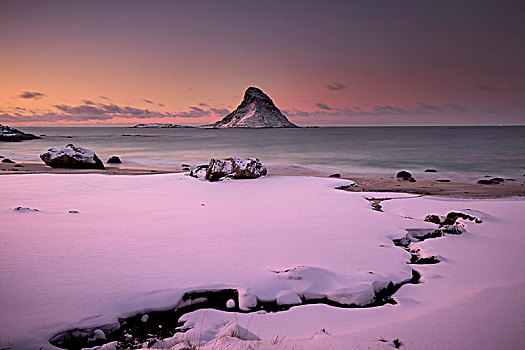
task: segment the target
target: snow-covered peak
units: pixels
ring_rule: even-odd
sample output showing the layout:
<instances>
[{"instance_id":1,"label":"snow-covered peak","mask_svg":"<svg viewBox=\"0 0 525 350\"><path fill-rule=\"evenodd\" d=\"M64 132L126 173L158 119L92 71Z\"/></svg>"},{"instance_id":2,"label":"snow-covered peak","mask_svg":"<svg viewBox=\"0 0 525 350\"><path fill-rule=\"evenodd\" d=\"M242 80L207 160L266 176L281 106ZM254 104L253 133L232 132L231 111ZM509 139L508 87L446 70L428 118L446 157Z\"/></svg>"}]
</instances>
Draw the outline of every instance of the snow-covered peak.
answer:
<instances>
[{"instance_id":1,"label":"snow-covered peak","mask_svg":"<svg viewBox=\"0 0 525 350\"><path fill-rule=\"evenodd\" d=\"M202 127L221 128L229 128L233 127L242 128L287 128L298 127L286 118L275 105L271 99L261 89L254 87L249 87L245 92L243 100L236 110L225 117L222 120L210 125L206 125Z\"/></svg>"}]
</instances>

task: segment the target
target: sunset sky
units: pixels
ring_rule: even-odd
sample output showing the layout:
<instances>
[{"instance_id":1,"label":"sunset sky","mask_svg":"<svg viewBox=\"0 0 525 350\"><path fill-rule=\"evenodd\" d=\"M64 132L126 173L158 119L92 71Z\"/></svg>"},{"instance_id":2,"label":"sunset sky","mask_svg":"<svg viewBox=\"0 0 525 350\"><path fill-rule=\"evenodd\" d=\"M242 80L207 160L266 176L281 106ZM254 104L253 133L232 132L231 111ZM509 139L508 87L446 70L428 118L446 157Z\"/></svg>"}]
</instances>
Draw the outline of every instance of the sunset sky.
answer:
<instances>
[{"instance_id":1,"label":"sunset sky","mask_svg":"<svg viewBox=\"0 0 525 350\"><path fill-rule=\"evenodd\" d=\"M265 91L288 118L299 125L472 125L525 124L525 2L520 1L245 1L18 1L2 0L0 7L0 123L9 125L68 124L126 125L149 122L204 124L219 120L239 105L246 87L255 86Z\"/></svg>"}]
</instances>

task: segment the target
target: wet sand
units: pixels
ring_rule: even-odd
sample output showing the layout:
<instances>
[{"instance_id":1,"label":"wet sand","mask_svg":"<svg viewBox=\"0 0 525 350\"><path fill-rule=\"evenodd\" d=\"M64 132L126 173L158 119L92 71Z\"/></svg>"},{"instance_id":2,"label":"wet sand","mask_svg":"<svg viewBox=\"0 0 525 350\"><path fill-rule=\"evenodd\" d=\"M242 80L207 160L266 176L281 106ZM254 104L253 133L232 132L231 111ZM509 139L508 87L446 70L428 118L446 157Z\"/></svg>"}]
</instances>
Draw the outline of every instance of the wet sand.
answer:
<instances>
[{"instance_id":1,"label":"wet sand","mask_svg":"<svg viewBox=\"0 0 525 350\"><path fill-rule=\"evenodd\" d=\"M410 193L424 195L432 195L451 198L479 199L483 199L525 196L525 178L512 181L506 181L499 184L481 185L475 182L467 182L463 180L449 180L452 182L441 182L426 180L411 182L388 178L370 177L365 177L362 176L350 178L358 184L358 187L353 187L346 189L347 191L358 192L397 192Z\"/></svg>"},{"instance_id":2,"label":"wet sand","mask_svg":"<svg viewBox=\"0 0 525 350\"><path fill-rule=\"evenodd\" d=\"M80 169L58 168L54 168L47 166L43 163L31 162L16 162L15 164L9 163L0 163L0 175L13 174L26 174L41 173L64 174L92 174L121 175L144 175L153 174L174 173L183 172L183 169L159 168L151 168L131 167L123 165L111 165L105 164L105 170L93 169Z\"/></svg>"},{"instance_id":3,"label":"wet sand","mask_svg":"<svg viewBox=\"0 0 525 350\"><path fill-rule=\"evenodd\" d=\"M395 178L382 175L345 174L340 178L354 181L359 185L345 190L355 192L395 192L410 193L422 195L431 195L452 198L466 198L483 199L513 197L525 197L525 177L506 180L499 184L483 185L477 184L476 180L456 179L449 176L445 178L451 182L441 182L440 175L432 175L414 182L400 181ZM106 165L106 170L51 168L42 163L32 162L18 162L16 163L0 163L0 175L15 174L49 173L60 174L86 174L90 173L112 175L145 175L186 172L181 168L152 168L130 167L123 165ZM327 178L329 174L318 172L301 173L278 170L273 171L270 169L269 173L275 175L314 176ZM483 179L483 175L478 178Z\"/></svg>"}]
</instances>

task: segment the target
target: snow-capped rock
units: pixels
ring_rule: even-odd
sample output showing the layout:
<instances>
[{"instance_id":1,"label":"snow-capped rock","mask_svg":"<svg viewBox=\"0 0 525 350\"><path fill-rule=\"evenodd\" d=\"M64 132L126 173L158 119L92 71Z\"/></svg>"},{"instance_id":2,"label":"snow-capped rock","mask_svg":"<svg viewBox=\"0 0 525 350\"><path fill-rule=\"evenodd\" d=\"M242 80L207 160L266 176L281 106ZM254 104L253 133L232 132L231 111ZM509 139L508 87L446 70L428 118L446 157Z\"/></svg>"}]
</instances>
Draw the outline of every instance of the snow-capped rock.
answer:
<instances>
[{"instance_id":1,"label":"snow-capped rock","mask_svg":"<svg viewBox=\"0 0 525 350\"><path fill-rule=\"evenodd\" d=\"M261 90L255 87L249 87L246 91L243 100L236 110L229 114L221 120L213 124L203 126L203 127L216 128L293 128L297 126L289 121L280 111L269 97Z\"/></svg>"},{"instance_id":2,"label":"snow-capped rock","mask_svg":"<svg viewBox=\"0 0 525 350\"><path fill-rule=\"evenodd\" d=\"M207 170L208 169L208 165L200 165L190 171L189 175L196 178L205 179Z\"/></svg>"},{"instance_id":3,"label":"snow-capped rock","mask_svg":"<svg viewBox=\"0 0 525 350\"><path fill-rule=\"evenodd\" d=\"M39 139L41 138L38 136L20 131L14 128L13 128L6 126L0 124L0 141L9 142L19 142L24 140Z\"/></svg>"},{"instance_id":4,"label":"snow-capped rock","mask_svg":"<svg viewBox=\"0 0 525 350\"><path fill-rule=\"evenodd\" d=\"M40 157L45 163L47 165L56 168L68 168L91 169L104 169L104 166L102 162L93 151L70 144L60 148L51 148L46 152L42 153Z\"/></svg>"},{"instance_id":5,"label":"snow-capped rock","mask_svg":"<svg viewBox=\"0 0 525 350\"><path fill-rule=\"evenodd\" d=\"M225 177L236 179L242 179L257 178L267 174L267 168L256 158L244 158L232 157L234 158L218 159L211 159L206 172L205 179L211 181L217 181Z\"/></svg>"}]
</instances>

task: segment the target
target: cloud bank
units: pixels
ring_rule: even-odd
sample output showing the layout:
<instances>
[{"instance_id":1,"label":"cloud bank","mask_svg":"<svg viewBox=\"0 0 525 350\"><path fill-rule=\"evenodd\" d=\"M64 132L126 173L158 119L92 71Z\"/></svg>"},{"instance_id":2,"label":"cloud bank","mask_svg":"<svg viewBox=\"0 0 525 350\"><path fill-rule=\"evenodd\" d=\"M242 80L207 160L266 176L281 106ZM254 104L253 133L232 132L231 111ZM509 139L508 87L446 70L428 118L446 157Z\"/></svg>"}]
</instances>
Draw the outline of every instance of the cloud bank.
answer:
<instances>
[{"instance_id":1,"label":"cloud bank","mask_svg":"<svg viewBox=\"0 0 525 350\"><path fill-rule=\"evenodd\" d=\"M168 112L163 112L146 108L139 108L132 106L124 106L111 103L97 103L90 100L82 100L82 104L76 105L56 104L51 109L43 110L34 110L18 107L11 107L6 110L0 111L0 121L6 123L57 123L61 122L65 123L78 122L94 122L131 119L154 119L177 118L195 119L206 118L221 118L228 114L228 110L220 108L201 108L193 106L185 110L176 113Z\"/></svg>"}]
</instances>

